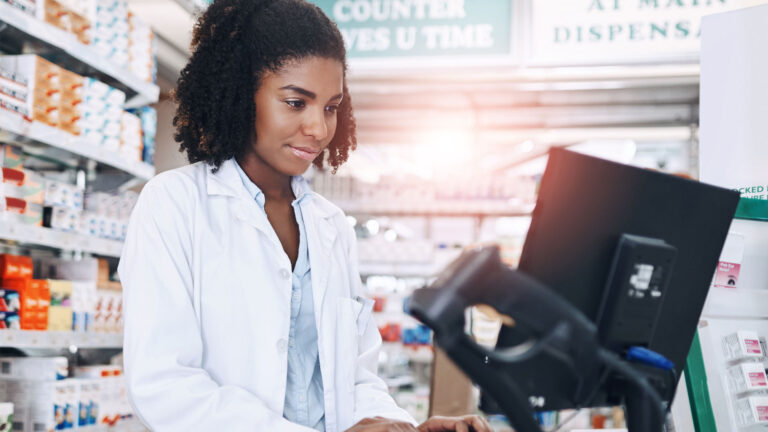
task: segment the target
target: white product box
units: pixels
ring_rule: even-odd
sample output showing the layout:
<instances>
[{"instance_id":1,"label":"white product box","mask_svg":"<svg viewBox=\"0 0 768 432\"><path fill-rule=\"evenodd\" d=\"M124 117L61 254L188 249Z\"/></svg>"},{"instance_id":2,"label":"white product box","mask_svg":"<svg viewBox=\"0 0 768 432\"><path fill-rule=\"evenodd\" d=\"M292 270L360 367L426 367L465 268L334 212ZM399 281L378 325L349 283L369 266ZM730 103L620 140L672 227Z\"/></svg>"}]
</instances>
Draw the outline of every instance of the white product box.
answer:
<instances>
[{"instance_id":1,"label":"white product box","mask_svg":"<svg viewBox=\"0 0 768 432\"><path fill-rule=\"evenodd\" d=\"M68 362L66 357L2 357L0 360L0 378L6 378L26 380L31 380L52 381L65 379L68 375Z\"/></svg>"},{"instance_id":2,"label":"white product box","mask_svg":"<svg viewBox=\"0 0 768 432\"><path fill-rule=\"evenodd\" d=\"M93 325L95 306L96 287L95 282L87 282L72 282L72 295L71 299L73 314L73 330L79 332L84 332L93 330Z\"/></svg>"},{"instance_id":3,"label":"white product box","mask_svg":"<svg viewBox=\"0 0 768 432\"><path fill-rule=\"evenodd\" d=\"M79 226L80 216L82 211L67 207L52 207L51 214L50 228L61 231L70 232L76 232Z\"/></svg>"},{"instance_id":4,"label":"white product box","mask_svg":"<svg viewBox=\"0 0 768 432\"><path fill-rule=\"evenodd\" d=\"M86 77L84 80L84 86L83 90L84 98L88 99L93 98L100 98L106 100L109 105L124 106L126 97L125 93L119 90L105 84L95 79Z\"/></svg>"},{"instance_id":5,"label":"white product box","mask_svg":"<svg viewBox=\"0 0 768 432\"><path fill-rule=\"evenodd\" d=\"M736 232L730 231L726 239L712 283L712 287L727 288L737 288L742 263L744 254L744 244L745 240L744 235Z\"/></svg>"},{"instance_id":6,"label":"white product box","mask_svg":"<svg viewBox=\"0 0 768 432\"><path fill-rule=\"evenodd\" d=\"M737 419L737 423L741 426L745 427L757 425L763 425L768 424L768 397L764 396L753 396L737 400L735 404L735 415Z\"/></svg>"},{"instance_id":7,"label":"white product box","mask_svg":"<svg viewBox=\"0 0 768 432\"><path fill-rule=\"evenodd\" d=\"M56 181L48 180L46 182L46 188L44 201L45 205L54 206L61 206L70 208L76 210L82 210L84 195L82 189L74 185Z\"/></svg>"},{"instance_id":8,"label":"white product box","mask_svg":"<svg viewBox=\"0 0 768 432\"><path fill-rule=\"evenodd\" d=\"M742 363L728 368L728 379L732 393L739 393L768 390L768 380L763 363Z\"/></svg>"},{"instance_id":9,"label":"white product box","mask_svg":"<svg viewBox=\"0 0 768 432\"><path fill-rule=\"evenodd\" d=\"M61 68L54 64L32 54L23 55L6 55L0 56L0 66L5 72L13 74L17 80L26 81L26 99L22 102L14 98L5 97L0 99L0 104L4 108L21 114L52 126L58 126L59 105L61 98Z\"/></svg>"},{"instance_id":10,"label":"white product box","mask_svg":"<svg viewBox=\"0 0 768 432\"><path fill-rule=\"evenodd\" d=\"M79 384L78 419L78 428L83 428L97 425L99 421L99 407L102 397L101 392L100 379L75 378Z\"/></svg>"},{"instance_id":11,"label":"white product box","mask_svg":"<svg viewBox=\"0 0 768 432\"><path fill-rule=\"evenodd\" d=\"M724 354L727 360L731 361L750 360L760 360L765 356L761 346L757 332L753 331L739 331L725 337L723 341Z\"/></svg>"}]
</instances>

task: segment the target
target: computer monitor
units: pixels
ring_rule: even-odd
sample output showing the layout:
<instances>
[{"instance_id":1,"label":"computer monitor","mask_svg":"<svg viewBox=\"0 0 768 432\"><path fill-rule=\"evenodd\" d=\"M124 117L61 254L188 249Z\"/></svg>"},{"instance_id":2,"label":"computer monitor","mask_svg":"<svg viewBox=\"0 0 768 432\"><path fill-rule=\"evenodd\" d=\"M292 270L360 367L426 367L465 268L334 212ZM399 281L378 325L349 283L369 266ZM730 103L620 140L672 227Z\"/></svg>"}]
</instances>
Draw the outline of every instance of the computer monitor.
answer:
<instances>
[{"instance_id":1,"label":"computer monitor","mask_svg":"<svg viewBox=\"0 0 768 432\"><path fill-rule=\"evenodd\" d=\"M597 324L619 241L626 234L659 240L676 249L677 253L653 331L643 345L673 361L676 371L675 384L681 374L725 239L739 199L738 193L698 182L645 169L625 165L561 149L552 149L542 180L537 203L522 253L519 270L541 282L578 309L589 319ZM510 372L530 395L544 396L544 409L572 408L562 394L569 376L557 362L538 365L544 369L551 368L552 374L549 380L534 380L528 371ZM520 333L502 328L496 349L521 343ZM596 405L611 402L609 392L602 391L594 400ZM674 390L661 397L671 397Z\"/></svg>"}]
</instances>

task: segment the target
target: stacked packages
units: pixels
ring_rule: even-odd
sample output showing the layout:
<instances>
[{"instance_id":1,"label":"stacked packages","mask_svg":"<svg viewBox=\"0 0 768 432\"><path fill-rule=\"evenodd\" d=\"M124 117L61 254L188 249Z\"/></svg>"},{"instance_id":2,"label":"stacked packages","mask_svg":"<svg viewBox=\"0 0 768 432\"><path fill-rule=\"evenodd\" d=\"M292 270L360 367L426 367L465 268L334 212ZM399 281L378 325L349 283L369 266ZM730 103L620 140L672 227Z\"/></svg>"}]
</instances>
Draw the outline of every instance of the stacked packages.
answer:
<instances>
[{"instance_id":1,"label":"stacked packages","mask_svg":"<svg viewBox=\"0 0 768 432\"><path fill-rule=\"evenodd\" d=\"M72 7L72 3L78 3L80 2L69 0L3 0L8 3L40 20L63 30L74 34L78 41L84 44L89 44L91 40L91 21L87 15L87 10L80 8Z\"/></svg>"},{"instance_id":2,"label":"stacked packages","mask_svg":"<svg viewBox=\"0 0 768 432\"><path fill-rule=\"evenodd\" d=\"M0 221L17 224L48 227L60 231L71 232L114 240L124 240L127 229L128 220L138 196L135 192L128 191L120 194L96 193L89 193L85 201L83 189L71 184L44 178L23 166L23 154L19 148L8 144L0 144Z\"/></svg>"},{"instance_id":3,"label":"stacked packages","mask_svg":"<svg viewBox=\"0 0 768 432\"><path fill-rule=\"evenodd\" d=\"M67 378L69 374L69 367L66 357L35 358L23 357L1 357L0 362L0 399L13 403L13 430L23 432L65 430L95 430L99 427L114 426L133 417L128 400L121 368L114 366L87 366L74 368L74 378Z\"/></svg>"},{"instance_id":4,"label":"stacked packages","mask_svg":"<svg viewBox=\"0 0 768 432\"><path fill-rule=\"evenodd\" d=\"M35 55L19 55L15 56L0 56L0 108L22 115L27 119L55 127L74 135L82 136L88 143L122 155L125 160L151 162L153 158L157 115L152 108L146 107L134 110L130 114L124 111L126 94L93 78L84 77L66 70Z\"/></svg>"},{"instance_id":5,"label":"stacked packages","mask_svg":"<svg viewBox=\"0 0 768 432\"><path fill-rule=\"evenodd\" d=\"M91 259L72 261L53 258L41 258L34 267L31 257L5 254L0 254L0 329L40 330L108 333L121 333L123 328L121 287L119 283L109 281L109 271L107 261ZM37 269L37 278L33 278L33 268Z\"/></svg>"},{"instance_id":6,"label":"stacked packages","mask_svg":"<svg viewBox=\"0 0 768 432\"><path fill-rule=\"evenodd\" d=\"M92 21L93 23L93 45L101 56L121 67L127 67L129 64L129 42L128 9L126 0L94 0Z\"/></svg>"},{"instance_id":7,"label":"stacked packages","mask_svg":"<svg viewBox=\"0 0 768 432\"><path fill-rule=\"evenodd\" d=\"M121 67L126 68L144 81L156 82L156 45L154 34L148 25L129 11L126 0L0 0L10 4L53 26L73 34L80 43L91 45L101 57Z\"/></svg>"},{"instance_id":8,"label":"stacked packages","mask_svg":"<svg viewBox=\"0 0 768 432\"><path fill-rule=\"evenodd\" d=\"M129 70L141 79L148 82L155 82L157 72L155 59L157 50L154 35L149 25L134 14L129 11L128 16L129 36Z\"/></svg>"}]
</instances>

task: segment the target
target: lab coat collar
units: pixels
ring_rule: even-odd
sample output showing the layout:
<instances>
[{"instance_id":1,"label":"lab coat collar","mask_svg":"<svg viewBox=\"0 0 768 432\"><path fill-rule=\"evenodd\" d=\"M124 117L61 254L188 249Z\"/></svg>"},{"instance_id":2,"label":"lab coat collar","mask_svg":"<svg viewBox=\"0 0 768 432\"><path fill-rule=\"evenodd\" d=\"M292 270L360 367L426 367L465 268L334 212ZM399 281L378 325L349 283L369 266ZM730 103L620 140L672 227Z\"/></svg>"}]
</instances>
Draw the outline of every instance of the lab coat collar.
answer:
<instances>
[{"instance_id":1,"label":"lab coat collar","mask_svg":"<svg viewBox=\"0 0 768 432\"><path fill-rule=\"evenodd\" d=\"M213 166L207 164L206 169L206 187L208 195L220 195L236 197L241 196L247 196L247 192L237 172L236 163L233 157L222 163L220 167L216 172L212 172Z\"/></svg>"},{"instance_id":2,"label":"lab coat collar","mask_svg":"<svg viewBox=\"0 0 768 432\"><path fill-rule=\"evenodd\" d=\"M252 201L254 197L250 197L237 171L236 162L233 157L223 162L219 170L213 173L210 165L206 166L206 186L208 195L219 195L235 197L244 197ZM324 199L314 194L305 178L298 176L293 178L292 187L295 195L297 199L303 199L310 195L318 199L312 199L313 204L316 216L329 219L341 213L337 207Z\"/></svg>"},{"instance_id":3,"label":"lab coat collar","mask_svg":"<svg viewBox=\"0 0 768 432\"><path fill-rule=\"evenodd\" d=\"M313 274L313 294L316 308L319 308L327 287L328 276L327 272L330 256L327 252L330 250L337 236L337 228L331 219L341 213L338 208L320 196L314 195L305 179L299 177L294 179L292 186L297 197L303 200L310 195L315 199L308 200L310 211L303 213L305 227L308 234L308 243L310 259L310 264ZM249 195L237 170L235 159L230 159L223 162L219 170L214 173L206 166L207 179L206 184L208 195L220 195L238 198L235 208L236 217L264 233L273 242L275 246L282 249L281 244L264 213Z\"/></svg>"}]
</instances>

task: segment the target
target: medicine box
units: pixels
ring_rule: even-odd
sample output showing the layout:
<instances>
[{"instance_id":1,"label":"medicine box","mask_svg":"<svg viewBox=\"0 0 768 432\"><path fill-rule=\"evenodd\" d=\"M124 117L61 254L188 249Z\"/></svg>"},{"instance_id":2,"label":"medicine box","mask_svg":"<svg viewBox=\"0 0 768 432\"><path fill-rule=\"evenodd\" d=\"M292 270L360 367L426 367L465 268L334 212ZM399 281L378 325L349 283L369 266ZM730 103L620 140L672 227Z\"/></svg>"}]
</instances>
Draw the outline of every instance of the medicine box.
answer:
<instances>
[{"instance_id":1,"label":"medicine box","mask_svg":"<svg viewBox=\"0 0 768 432\"><path fill-rule=\"evenodd\" d=\"M735 403L735 414L738 424L743 427L747 427L757 425L764 425L768 424L768 397L764 396L753 396L740 399Z\"/></svg>"},{"instance_id":2,"label":"medicine box","mask_svg":"<svg viewBox=\"0 0 768 432\"><path fill-rule=\"evenodd\" d=\"M768 390L768 378L765 371L764 365L761 363L742 363L728 368L728 379L730 388L732 393L741 393Z\"/></svg>"},{"instance_id":3,"label":"medicine box","mask_svg":"<svg viewBox=\"0 0 768 432\"><path fill-rule=\"evenodd\" d=\"M729 361L754 360L759 360L763 358L764 354L759 339L758 334L754 331L739 331L725 337L723 345L725 358Z\"/></svg>"}]
</instances>

